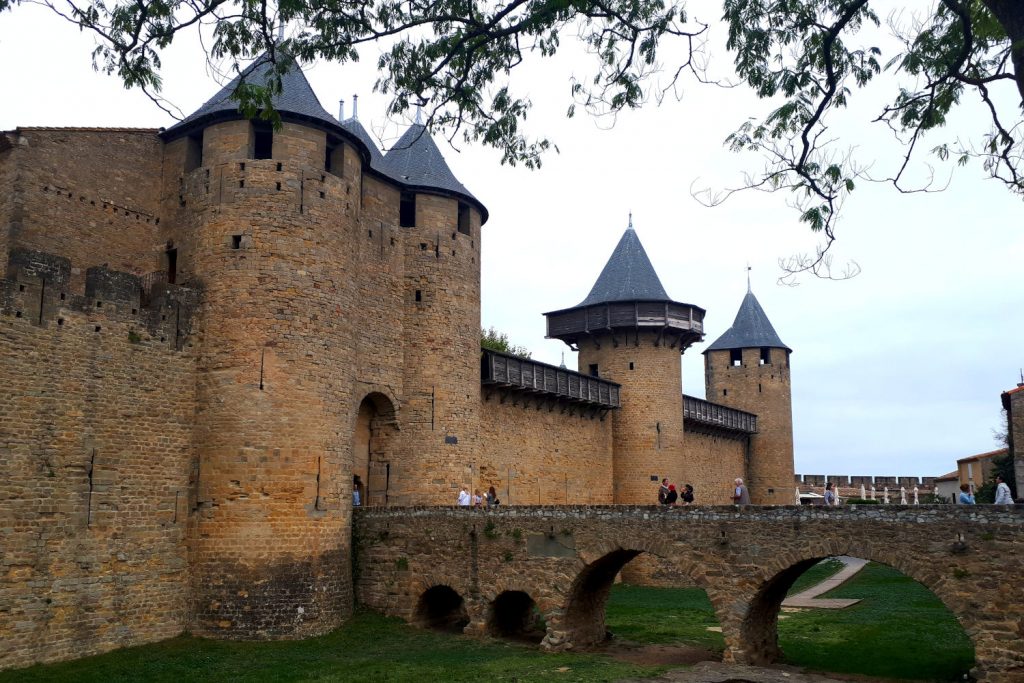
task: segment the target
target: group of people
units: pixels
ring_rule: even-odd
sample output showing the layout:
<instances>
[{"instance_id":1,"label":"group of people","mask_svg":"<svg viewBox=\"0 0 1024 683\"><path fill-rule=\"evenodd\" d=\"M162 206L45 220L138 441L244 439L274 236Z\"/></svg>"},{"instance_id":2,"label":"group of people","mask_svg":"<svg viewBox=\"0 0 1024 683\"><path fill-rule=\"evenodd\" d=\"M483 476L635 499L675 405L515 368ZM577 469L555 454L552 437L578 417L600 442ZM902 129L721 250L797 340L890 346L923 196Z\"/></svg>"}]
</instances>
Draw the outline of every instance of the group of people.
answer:
<instances>
[{"instance_id":1,"label":"group of people","mask_svg":"<svg viewBox=\"0 0 1024 683\"><path fill-rule=\"evenodd\" d=\"M993 503L997 505L1012 505L1014 502L1009 486L1004 480L1001 475L996 475L996 482L997 484ZM959 504L970 505L976 504L975 496L971 485L963 483L960 487L960 491L958 499Z\"/></svg>"},{"instance_id":2,"label":"group of people","mask_svg":"<svg viewBox=\"0 0 1024 683\"><path fill-rule=\"evenodd\" d=\"M458 505L463 507L486 508L496 507L500 505L500 501L497 496L496 491L494 486L490 486L486 494L482 496L479 489L475 489L472 495L468 492L468 486L463 486L460 490L457 501Z\"/></svg>"},{"instance_id":3,"label":"group of people","mask_svg":"<svg viewBox=\"0 0 1024 683\"><path fill-rule=\"evenodd\" d=\"M661 483L658 494L658 504L671 506L679 504L684 505L688 505L694 503L694 490L691 484L685 484L681 492L677 491L675 484L670 484L668 478L664 478Z\"/></svg>"}]
</instances>

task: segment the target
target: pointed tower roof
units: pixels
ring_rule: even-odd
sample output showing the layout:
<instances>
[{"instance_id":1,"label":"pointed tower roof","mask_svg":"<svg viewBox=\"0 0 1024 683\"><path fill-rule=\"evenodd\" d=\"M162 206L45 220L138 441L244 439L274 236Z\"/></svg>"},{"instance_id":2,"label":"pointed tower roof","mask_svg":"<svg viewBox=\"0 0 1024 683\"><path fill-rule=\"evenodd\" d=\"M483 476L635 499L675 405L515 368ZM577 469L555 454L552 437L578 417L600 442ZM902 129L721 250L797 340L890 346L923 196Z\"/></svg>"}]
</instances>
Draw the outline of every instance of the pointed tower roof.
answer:
<instances>
[{"instance_id":1,"label":"pointed tower roof","mask_svg":"<svg viewBox=\"0 0 1024 683\"><path fill-rule=\"evenodd\" d=\"M633 227L631 217L628 226L587 297L580 303L570 308L545 313L547 320L547 337L561 339L571 346L578 344L581 339L630 331L649 330L658 333L658 340L673 346L678 345L680 352L695 342L703 339L703 320L705 311L699 307L674 301L667 294Z\"/></svg>"},{"instance_id":2,"label":"pointed tower roof","mask_svg":"<svg viewBox=\"0 0 1024 683\"><path fill-rule=\"evenodd\" d=\"M651 301L666 301L670 300L648 256L635 231L630 223L586 298L577 306L585 306L601 303L638 300Z\"/></svg>"},{"instance_id":3,"label":"pointed tower roof","mask_svg":"<svg viewBox=\"0 0 1024 683\"><path fill-rule=\"evenodd\" d=\"M385 175L387 175L384 169L384 156L373 139L365 128L358 119L352 117L341 122L341 126L355 136L366 145L369 151L371 169Z\"/></svg>"},{"instance_id":4,"label":"pointed tower roof","mask_svg":"<svg viewBox=\"0 0 1024 683\"><path fill-rule=\"evenodd\" d=\"M385 155L383 168L386 174L395 180L414 189L440 191L461 196L470 200L481 208L483 215L482 219L486 222L487 214L486 209L479 202L452 173L426 127L419 123L413 123Z\"/></svg>"},{"instance_id":5,"label":"pointed tower roof","mask_svg":"<svg viewBox=\"0 0 1024 683\"><path fill-rule=\"evenodd\" d=\"M748 286L748 290L741 304L732 326L704 351L746 348L760 347L781 348L791 352L793 351L781 341L764 311Z\"/></svg>"},{"instance_id":6,"label":"pointed tower roof","mask_svg":"<svg viewBox=\"0 0 1024 683\"><path fill-rule=\"evenodd\" d=\"M268 74L274 68L268 53L264 53L192 114L163 132L162 136L167 140L178 138L192 130L215 120L241 117L237 102L231 99L231 95L243 79L262 86ZM286 118L294 117L322 127L327 126L335 130L340 124L322 106L297 62L282 77L282 92L272 98L273 107Z\"/></svg>"}]
</instances>

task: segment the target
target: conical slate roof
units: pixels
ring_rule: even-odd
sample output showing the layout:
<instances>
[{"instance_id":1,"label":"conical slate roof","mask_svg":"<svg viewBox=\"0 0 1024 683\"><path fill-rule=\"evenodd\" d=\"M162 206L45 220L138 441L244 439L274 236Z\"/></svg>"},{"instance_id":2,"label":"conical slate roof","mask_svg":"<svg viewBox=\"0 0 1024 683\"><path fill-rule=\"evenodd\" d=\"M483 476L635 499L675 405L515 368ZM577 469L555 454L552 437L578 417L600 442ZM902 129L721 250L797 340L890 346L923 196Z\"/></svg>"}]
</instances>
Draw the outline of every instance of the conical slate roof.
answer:
<instances>
[{"instance_id":1,"label":"conical slate roof","mask_svg":"<svg viewBox=\"0 0 1024 683\"><path fill-rule=\"evenodd\" d=\"M196 111L164 132L164 139L173 139L209 120L238 114L238 103L230 98L243 78L256 84L263 85L267 75L274 66L270 63L268 54L264 53ZM292 115L335 128L339 126L338 121L324 110L299 66L295 64L282 77L282 92L271 99L275 110L286 116Z\"/></svg>"},{"instance_id":2,"label":"conical slate roof","mask_svg":"<svg viewBox=\"0 0 1024 683\"><path fill-rule=\"evenodd\" d=\"M465 196L479 204L478 200L455 178L425 126L419 123L411 125L384 157L384 170L387 175L404 184L426 189L441 190Z\"/></svg>"},{"instance_id":3,"label":"conical slate roof","mask_svg":"<svg viewBox=\"0 0 1024 683\"><path fill-rule=\"evenodd\" d=\"M370 167L374 170L386 175L384 168L384 157L377 145L368 132L356 118L350 118L340 123L344 129L356 136L368 148L370 155Z\"/></svg>"},{"instance_id":4,"label":"conical slate roof","mask_svg":"<svg viewBox=\"0 0 1024 683\"><path fill-rule=\"evenodd\" d=\"M667 301L671 300L662 285L631 223L624 233L589 294L577 307L620 301L644 300L649 301Z\"/></svg>"},{"instance_id":5,"label":"conical slate roof","mask_svg":"<svg viewBox=\"0 0 1024 683\"><path fill-rule=\"evenodd\" d=\"M753 293L749 289L742 302L733 324L726 332L705 349L704 354L708 351L759 347L782 348L791 352L792 350L782 342Z\"/></svg>"}]
</instances>

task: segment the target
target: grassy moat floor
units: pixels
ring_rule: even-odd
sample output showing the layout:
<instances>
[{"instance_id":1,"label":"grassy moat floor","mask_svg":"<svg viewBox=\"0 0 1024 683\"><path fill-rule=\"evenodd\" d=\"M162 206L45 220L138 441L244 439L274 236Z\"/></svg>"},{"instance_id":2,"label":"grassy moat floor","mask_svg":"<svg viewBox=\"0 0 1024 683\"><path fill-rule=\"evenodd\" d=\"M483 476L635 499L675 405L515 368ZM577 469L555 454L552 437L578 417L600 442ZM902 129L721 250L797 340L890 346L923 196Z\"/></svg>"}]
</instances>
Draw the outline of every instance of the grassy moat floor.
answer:
<instances>
[{"instance_id":1,"label":"grassy moat floor","mask_svg":"<svg viewBox=\"0 0 1024 683\"><path fill-rule=\"evenodd\" d=\"M699 589L661 589L616 585L607 605L607 627L617 636L606 652L559 654L544 654L529 645L424 631L372 613L360 612L345 626L326 636L302 641L262 643L212 641L184 636L160 643L131 648L81 660L0 673L0 683L43 681L109 682L120 681L362 681L456 682L609 681L658 675L669 667L665 657L644 657L645 646L686 650L714 654L724 647L714 614L705 594ZM953 616L930 591L887 566L871 564L827 597L862 598L861 603L843 610L802 610L780 614L779 637L787 663L813 670L906 680L951 681L961 679L973 662L973 647ZM823 563L806 572L791 593L818 582L836 570L835 564Z\"/></svg>"}]
</instances>

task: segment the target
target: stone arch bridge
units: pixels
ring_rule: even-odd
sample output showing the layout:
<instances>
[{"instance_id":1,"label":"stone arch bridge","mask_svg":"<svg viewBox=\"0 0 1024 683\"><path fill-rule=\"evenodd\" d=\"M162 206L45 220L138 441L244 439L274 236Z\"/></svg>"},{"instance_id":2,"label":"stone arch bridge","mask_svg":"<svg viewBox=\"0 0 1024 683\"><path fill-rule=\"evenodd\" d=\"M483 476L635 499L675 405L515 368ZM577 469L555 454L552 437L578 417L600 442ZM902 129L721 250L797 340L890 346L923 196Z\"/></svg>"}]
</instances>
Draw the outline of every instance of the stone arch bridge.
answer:
<instances>
[{"instance_id":1,"label":"stone arch bridge","mask_svg":"<svg viewBox=\"0 0 1024 683\"><path fill-rule=\"evenodd\" d=\"M1024 680L1024 506L679 507L673 508L621 506L559 507L508 507L488 511L465 508L366 508L355 511L354 546L357 599L365 606L424 625L441 625L475 634L518 635L543 622L541 648L562 649L592 645L605 638L604 605L616 574L631 559L647 552L670 564L707 593L719 620L726 645L725 661L765 665L778 657L777 616L786 591L800 574L823 557L846 554L890 565L931 589L951 610L975 645L977 679L1004 682Z\"/></svg>"}]
</instances>

